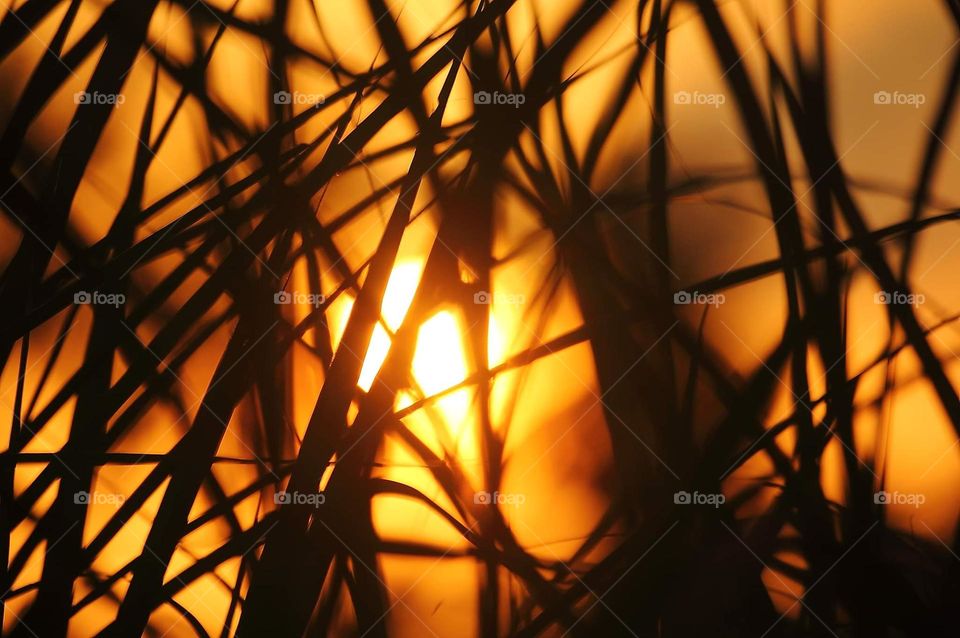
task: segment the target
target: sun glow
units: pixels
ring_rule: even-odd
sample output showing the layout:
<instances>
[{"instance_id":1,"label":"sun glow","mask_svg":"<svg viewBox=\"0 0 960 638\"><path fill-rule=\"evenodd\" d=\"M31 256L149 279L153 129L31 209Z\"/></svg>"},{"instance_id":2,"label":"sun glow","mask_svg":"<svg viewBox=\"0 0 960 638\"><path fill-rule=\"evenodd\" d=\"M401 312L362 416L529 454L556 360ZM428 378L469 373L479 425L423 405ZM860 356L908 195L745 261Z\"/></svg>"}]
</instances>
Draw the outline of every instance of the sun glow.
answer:
<instances>
[{"instance_id":1,"label":"sun glow","mask_svg":"<svg viewBox=\"0 0 960 638\"><path fill-rule=\"evenodd\" d=\"M358 386L366 392L369 390L389 351L392 342L390 337L382 325L378 323L374 329L368 349L363 363L358 381Z\"/></svg>"},{"instance_id":2,"label":"sun glow","mask_svg":"<svg viewBox=\"0 0 960 638\"><path fill-rule=\"evenodd\" d=\"M364 359L357 385L366 392L370 389L389 351L392 342L391 333L399 328L408 310L420 280L424 264L416 261L398 263L392 271L386 287L381 305L381 321L375 325ZM338 347L355 302L354 296L344 295L337 311L331 314L336 318L332 327L334 349Z\"/></svg>"},{"instance_id":3,"label":"sun glow","mask_svg":"<svg viewBox=\"0 0 960 638\"><path fill-rule=\"evenodd\" d=\"M413 362L413 376L427 396L436 394L457 384L466 378L467 368L463 349L460 328L456 318L451 311L442 311L424 322L418 333L418 339Z\"/></svg>"},{"instance_id":4,"label":"sun glow","mask_svg":"<svg viewBox=\"0 0 960 638\"><path fill-rule=\"evenodd\" d=\"M463 329L458 315L450 310L441 310L425 321L418 329L411 369L417 388L413 390L400 389L397 396L397 409L422 397L429 397L445 391L465 380L468 375L467 358L463 343ZM364 359L357 386L365 391L369 391L390 350L393 332L399 328L410 306L423 270L423 263L405 262L396 266L388 282L381 308L381 322L375 326ZM455 440L459 439L469 408L469 392L458 390L433 402L434 413L446 423L447 433ZM333 308L331 329L334 348L338 347L353 308L355 298L345 294Z\"/></svg>"},{"instance_id":5,"label":"sun glow","mask_svg":"<svg viewBox=\"0 0 960 638\"><path fill-rule=\"evenodd\" d=\"M412 367L414 379L426 398L450 389L466 379L468 371L462 336L461 323L453 312L444 310L434 315L420 326ZM472 390L461 388L435 400L433 404L434 415L444 423L443 428L451 438L447 443L459 452L465 459L476 455L476 443L469 431L469 419Z\"/></svg>"}]
</instances>

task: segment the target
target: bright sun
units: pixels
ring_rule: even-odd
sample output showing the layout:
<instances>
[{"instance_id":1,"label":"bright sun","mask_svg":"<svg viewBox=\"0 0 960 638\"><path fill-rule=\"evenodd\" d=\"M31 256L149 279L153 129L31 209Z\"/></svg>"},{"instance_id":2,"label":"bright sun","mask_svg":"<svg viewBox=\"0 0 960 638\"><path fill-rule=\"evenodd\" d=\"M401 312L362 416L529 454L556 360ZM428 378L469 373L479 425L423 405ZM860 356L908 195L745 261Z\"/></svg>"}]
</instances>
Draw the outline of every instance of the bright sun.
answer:
<instances>
[{"instance_id":1,"label":"bright sun","mask_svg":"<svg viewBox=\"0 0 960 638\"><path fill-rule=\"evenodd\" d=\"M419 329L412 367L414 379L427 396L443 391L464 380L468 376L460 323L455 314L444 309L426 320ZM391 344L391 333L398 329L412 301L423 270L423 263L405 262L395 266L387 285L381 307L382 322L376 325L362 365L358 386L365 392L369 390L389 351ZM334 329L336 347L352 310L354 301L353 297L346 297L337 314Z\"/></svg>"}]
</instances>

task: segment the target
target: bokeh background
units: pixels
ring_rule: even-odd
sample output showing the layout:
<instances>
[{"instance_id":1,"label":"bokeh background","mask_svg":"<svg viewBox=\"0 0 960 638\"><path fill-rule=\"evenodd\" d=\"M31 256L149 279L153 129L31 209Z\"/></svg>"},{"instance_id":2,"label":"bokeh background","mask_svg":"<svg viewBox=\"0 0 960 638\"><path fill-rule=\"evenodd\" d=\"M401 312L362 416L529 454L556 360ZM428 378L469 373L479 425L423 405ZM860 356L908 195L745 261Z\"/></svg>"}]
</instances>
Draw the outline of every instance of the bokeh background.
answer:
<instances>
[{"instance_id":1,"label":"bokeh background","mask_svg":"<svg viewBox=\"0 0 960 638\"><path fill-rule=\"evenodd\" d=\"M957 396L960 145L955 121L960 8L951 1L555 1L17 0L0 8L2 375L0 379L4 635L437 635L949 635L956 625L960 401Z\"/></svg>"}]
</instances>

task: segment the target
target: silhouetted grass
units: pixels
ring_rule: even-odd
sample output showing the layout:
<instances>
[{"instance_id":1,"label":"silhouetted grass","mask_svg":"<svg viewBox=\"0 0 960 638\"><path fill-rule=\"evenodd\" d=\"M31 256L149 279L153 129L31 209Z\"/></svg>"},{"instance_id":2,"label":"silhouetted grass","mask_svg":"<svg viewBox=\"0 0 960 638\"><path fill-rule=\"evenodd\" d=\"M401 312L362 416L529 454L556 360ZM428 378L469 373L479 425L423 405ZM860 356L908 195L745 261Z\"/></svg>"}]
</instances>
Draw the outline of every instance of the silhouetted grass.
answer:
<instances>
[{"instance_id":1,"label":"silhouetted grass","mask_svg":"<svg viewBox=\"0 0 960 638\"><path fill-rule=\"evenodd\" d=\"M86 635L72 620L89 609L104 609L98 636L211 634L210 608L183 595L194 583L213 582L231 601L214 629L221 636L425 635L431 621L397 615L407 604L389 586L384 556L476 561L476 618L462 621L480 635L787 636L948 636L958 632L959 545L894 525L875 496L887 484L882 427L865 443L863 413L893 399L896 357L909 352L955 434L960 433L960 405L937 334L957 321L947 308L932 323L910 304L888 304L886 346L864 369L855 368L850 322L853 279L865 276L889 295L913 296L918 239L950 227L960 211L935 207L938 174L956 158L945 144L956 112L960 54L953 53L899 220L878 225L861 193L873 191L846 171L833 116L830 4L771 3L784 18L785 46L772 45L761 23L748 50L730 21L728 3L639 0L633 3L573 2L550 21L515 0L463 3L435 16L434 33L414 45L402 27L400 7L378 0L353 3L368 18L379 49L365 52L367 68L321 55L333 25L314 7L278 0L258 19L243 6L116 0L95 14L91 2L27 0L0 18L0 60L43 41L35 66L3 76L10 89L0 141L0 201L10 229L0 287L0 349L10 382L9 435L0 471L3 622L13 636ZM510 512L477 501L477 492L498 493L516 462L507 441L523 395L545 401L573 390L527 386L533 367L586 345L611 456L595 489L605 500L597 522L567 559L546 560ZM734 172L689 170L672 149L675 30L691 21L704 31L712 68L719 68L751 165ZM689 282L680 275L703 270L678 245L684 234L676 206L694 197L722 209L713 192L732 185L755 187L744 210L768 221L777 256L749 261ZM776 337L770 350L755 355L737 334L729 337L756 359L746 375L711 334L717 310L703 305L694 320L674 300L678 290L728 294L771 280L782 288L784 324L754 327ZM437 221L416 293L369 392L358 389L358 380L403 243L422 218ZM474 297L495 289L497 268L524 260L548 263L522 311L527 334L508 335L523 346L498 363L489 361L491 310ZM468 375L439 394L424 393L412 371L420 325L442 309L454 309L463 322ZM216 55L231 32L262 46L268 103L258 115L222 103L211 90ZM438 452L403 420L421 413L434 420L439 399L471 389L480 484L469 459ZM147 73L129 152L109 146L118 107L108 103L73 104L51 150L38 149L30 131L53 125L44 111L80 79L88 95L123 95ZM407 540L381 536L373 502L386 494L419 503L465 542L450 548L428 535ZM166 147L183 142L175 123L192 112L206 163L187 182L156 192ZM94 493L104 468L144 468L110 516L91 528L92 505L76 496ZM511 218L504 193L526 206L551 247L497 253L499 233ZM338 88L306 109L270 97L293 89L294 68L306 63L330 76ZM397 441L436 482L435 495L384 475L381 451ZM628 11L636 38L603 62L580 63L608 19ZM106 155L124 169L119 209L88 203L97 184L91 168ZM179 7L193 57L186 63L155 39L151 20ZM301 356L313 362L323 378L302 432L295 427L294 391L309 387ZM297 271L321 302L298 314L270 300L294 284ZM602 71L612 91L586 115L574 89ZM100 570L129 538L123 528L146 520L133 560ZM551 331L565 289L573 292L580 320L573 330ZM458 105L463 90L524 97L519 105ZM882 397L865 408L856 392L875 369L887 379ZM379 219L370 250L341 237L368 219ZM307 11L323 44L309 47L290 33ZM95 290L127 301L81 308L76 295ZM726 496L717 507L686 507L681 492ZM494 414L496 384L513 372L504 414ZM150 448L158 419L175 434L169 449ZM324 496L323 506L277 501L277 493ZM347 296L354 304L336 341L334 311ZM554 446L583 416L573 413L550 431ZM348 202L339 194L359 174L370 187ZM788 580L802 593L785 609L774 600ZM827 495L826 467L841 475L843 499ZM815 19L811 37L801 37L800 11ZM523 9L534 30L516 42ZM186 540L206 533L205 551L199 554ZM401 119L416 129L403 140L394 133ZM948 0L945 7L960 29L960 5ZM840 464L827 460L829 445L840 446ZM634 120L644 124L635 138L623 132ZM730 484L747 467L767 469ZM186 379L208 379L196 395Z\"/></svg>"}]
</instances>

